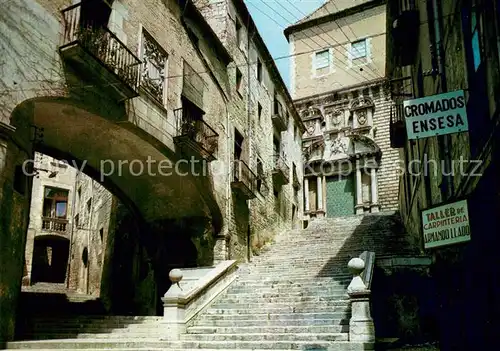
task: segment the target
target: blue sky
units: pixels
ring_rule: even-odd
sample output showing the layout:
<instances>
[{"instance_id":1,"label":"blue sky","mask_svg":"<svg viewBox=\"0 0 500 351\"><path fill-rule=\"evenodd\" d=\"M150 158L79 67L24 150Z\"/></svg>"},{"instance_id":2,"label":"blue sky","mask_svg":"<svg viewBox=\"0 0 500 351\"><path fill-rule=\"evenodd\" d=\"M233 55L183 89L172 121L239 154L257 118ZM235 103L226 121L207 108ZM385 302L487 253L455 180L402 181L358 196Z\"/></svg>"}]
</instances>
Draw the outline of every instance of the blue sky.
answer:
<instances>
[{"instance_id":1,"label":"blue sky","mask_svg":"<svg viewBox=\"0 0 500 351\"><path fill-rule=\"evenodd\" d=\"M244 0L257 26L259 31L271 54L274 57L284 56L289 54L289 45L283 33L284 29L315 10L323 4L326 0ZM280 72L288 88L290 88L289 84L290 80L289 73L289 59L287 58L275 61Z\"/></svg>"}]
</instances>

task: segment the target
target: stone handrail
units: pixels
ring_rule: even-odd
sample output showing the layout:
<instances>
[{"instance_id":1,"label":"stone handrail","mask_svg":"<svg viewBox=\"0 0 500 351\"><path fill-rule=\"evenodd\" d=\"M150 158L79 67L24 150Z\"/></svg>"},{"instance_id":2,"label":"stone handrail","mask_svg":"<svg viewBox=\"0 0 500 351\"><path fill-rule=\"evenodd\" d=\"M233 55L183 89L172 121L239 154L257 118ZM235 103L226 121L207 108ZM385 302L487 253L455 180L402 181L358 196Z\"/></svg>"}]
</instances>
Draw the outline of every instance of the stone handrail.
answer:
<instances>
[{"instance_id":1,"label":"stone handrail","mask_svg":"<svg viewBox=\"0 0 500 351\"><path fill-rule=\"evenodd\" d=\"M164 306L164 314L163 323L166 327L166 333L163 339L174 340L178 340L181 334L185 333L188 322L206 307L236 279L237 261L231 260L229 261L223 261L212 267L202 267L195 269L173 269L169 275L172 285L162 299ZM191 279L182 280L184 276Z\"/></svg>"},{"instance_id":2,"label":"stone handrail","mask_svg":"<svg viewBox=\"0 0 500 351\"><path fill-rule=\"evenodd\" d=\"M365 263L365 267L361 275L364 283L368 290L372 289L371 288L371 284L373 276L373 272L375 261L375 252L365 251L360 255L360 257Z\"/></svg>"},{"instance_id":3,"label":"stone handrail","mask_svg":"<svg viewBox=\"0 0 500 351\"><path fill-rule=\"evenodd\" d=\"M350 298L351 308L351 318L349 324L349 341L356 342L375 342L375 335L374 326L370 311L370 289L373 273L373 269L375 254L372 252L364 252L360 257L351 259L348 264L348 268L354 277L348 287L347 292ZM368 265L364 262L367 261Z\"/></svg>"}]
</instances>

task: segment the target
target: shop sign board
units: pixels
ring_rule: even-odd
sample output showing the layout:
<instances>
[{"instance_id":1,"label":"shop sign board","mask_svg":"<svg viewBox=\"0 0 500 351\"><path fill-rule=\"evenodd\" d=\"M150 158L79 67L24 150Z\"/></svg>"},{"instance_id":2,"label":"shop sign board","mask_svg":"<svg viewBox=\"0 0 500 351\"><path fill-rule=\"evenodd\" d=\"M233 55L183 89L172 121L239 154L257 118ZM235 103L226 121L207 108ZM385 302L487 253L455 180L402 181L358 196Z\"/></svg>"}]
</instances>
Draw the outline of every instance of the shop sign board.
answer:
<instances>
[{"instance_id":1,"label":"shop sign board","mask_svg":"<svg viewBox=\"0 0 500 351\"><path fill-rule=\"evenodd\" d=\"M406 123L408 139L419 139L433 136L449 134L460 132L468 131L468 123L464 93L462 90L415 99L403 101L403 109Z\"/></svg>"},{"instance_id":2,"label":"shop sign board","mask_svg":"<svg viewBox=\"0 0 500 351\"><path fill-rule=\"evenodd\" d=\"M424 248L426 249L433 248L455 244L470 241L470 230L467 200L462 200L422 211L423 234Z\"/></svg>"}]
</instances>

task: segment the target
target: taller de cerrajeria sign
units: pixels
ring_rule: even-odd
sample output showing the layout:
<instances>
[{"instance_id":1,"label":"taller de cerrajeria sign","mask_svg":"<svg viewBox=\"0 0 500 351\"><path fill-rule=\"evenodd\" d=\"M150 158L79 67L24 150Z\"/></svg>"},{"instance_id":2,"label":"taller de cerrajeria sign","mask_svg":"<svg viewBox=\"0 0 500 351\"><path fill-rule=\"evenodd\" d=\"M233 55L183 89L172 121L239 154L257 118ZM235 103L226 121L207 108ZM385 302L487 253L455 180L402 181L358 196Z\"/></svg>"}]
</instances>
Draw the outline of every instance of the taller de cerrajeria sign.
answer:
<instances>
[{"instance_id":1,"label":"taller de cerrajeria sign","mask_svg":"<svg viewBox=\"0 0 500 351\"><path fill-rule=\"evenodd\" d=\"M451 92L417 99L403 101L403 106L407 129L408 139L418 139L432 136L448 134L466 131L468 130L468 123L465 104L465 99L463 90Z\"/></svg>"}]
</instances>

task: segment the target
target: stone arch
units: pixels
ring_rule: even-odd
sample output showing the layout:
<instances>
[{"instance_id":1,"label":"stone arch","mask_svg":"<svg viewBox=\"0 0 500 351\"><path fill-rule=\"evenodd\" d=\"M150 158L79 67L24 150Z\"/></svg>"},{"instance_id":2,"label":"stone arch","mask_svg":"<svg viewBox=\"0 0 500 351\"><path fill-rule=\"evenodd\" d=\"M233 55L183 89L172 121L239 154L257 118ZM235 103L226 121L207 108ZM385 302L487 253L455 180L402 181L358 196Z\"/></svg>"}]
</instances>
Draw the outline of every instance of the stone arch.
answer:
<instances>
[{"instance_id":1,"label":"stone arch","mask_svg":"<svg viewBox=\"0 0 500 351\"><path fill-rule=\"evenodd\" d=\"M168 234L170 227L161 225L176 220L188 221L192 218L208 218L210 225L209 232L213 235L222 229L222 215L213 191L213 186L209 177L196 177L190 174L189 166L182 164L177 168L183 175L173 172L167 176L160 175L157 171L152 174L146 171L140 173L129 167L122 167L121 172L116 171L102 176L102 160L107 160L117 168L120 160L130 162L136 160L147 166L148 157L156 163L166 161L173 165L180 159L174 148L159 140L130 121L124 105L109 106L105 104L90 105L80 100L66 97L42 97L23 101L12 111L10 125L0 131L7 136L6 157L7 167L4 171L12 175L11 168L21 165L37 151L53 157L75 162L77 167L84 165L83 172L103 185L127 205L140 224L137 230L148 246L148 254L155 273L156 283L165 276L165 268L160 265L161 259L156 260L154 246L158 244L154 239ZM29 194L32 182L28 179L24 198L13 191L11 182L3 183L2 196L2 213L6 209L16 209L0 228L2 238L9 238L2 248L3 262L11 261L3 273L0 282L7 292L0 300L5 321L1 326L1 335L14 335L11 326L15 325L16 309L23 271L17 267L22 267L28 222ZM43 137L36 139L33 132L43 128ZM15 234L10 232L15 223L20 223ZM157 290L159 297L166 291ZM156 290L153 285L147 289Z\"/></svg>"}]
</instances>

